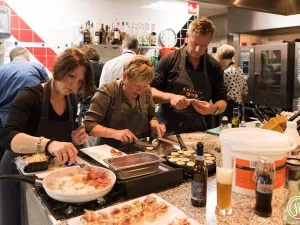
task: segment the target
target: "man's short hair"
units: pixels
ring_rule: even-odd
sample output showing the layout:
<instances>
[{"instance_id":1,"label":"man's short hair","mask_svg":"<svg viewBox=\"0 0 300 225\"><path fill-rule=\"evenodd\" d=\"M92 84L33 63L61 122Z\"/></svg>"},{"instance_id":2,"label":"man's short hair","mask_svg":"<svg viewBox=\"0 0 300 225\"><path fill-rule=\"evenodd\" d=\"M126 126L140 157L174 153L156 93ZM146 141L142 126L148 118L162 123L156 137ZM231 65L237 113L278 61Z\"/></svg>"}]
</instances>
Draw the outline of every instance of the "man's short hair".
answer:
<instances>
[{"instance_id":1,"label":"man's short hair","mask_svg":"<svg viewBox=\"0 0 300 225\"><path fill-rule=\"evenodd\" d=\"M100 59L100 57L96 50L92 47L87 45L84 45L81 49L86 56L91 60L95 61L99 61Z\"/></svg>"},{"instance_id":2,"label":"man's short hair","mask_svg":"<svg viewBox=\"0 0 300 225\"><path fill-rule=\"evenodd\" d=\"M127 36L126 35L122 42L122 48L124 49L137 50L139 47L139 43L137 39L133 37Z\"/></svg>"},{"instance_id":3,"label":"man's short hair","mask_svg":"<svg viewBox=\"0 0 300 225\"><path fill-rule=\"evenodd\" d=\"M206 18L200 18L195 20L191 22L188 29L188 33L192 35L193 34L200 35L204 35L211 34L212 38L214 35L216 27L214 25L212 21Z\"/></svg>"},{"instance_id":4,"label":"man's short hair","mask_svg":"<svg viewBox=\"0 0 300 225\"><path fill-rule=\"evenodd\" d=\"M17 47L15 48L10 52L9 56L11 61L12 61L17 57L22 57L27 58L29 59L30 57L28 52L25 48L21 47Z\"/></svg>"}]
</instances>

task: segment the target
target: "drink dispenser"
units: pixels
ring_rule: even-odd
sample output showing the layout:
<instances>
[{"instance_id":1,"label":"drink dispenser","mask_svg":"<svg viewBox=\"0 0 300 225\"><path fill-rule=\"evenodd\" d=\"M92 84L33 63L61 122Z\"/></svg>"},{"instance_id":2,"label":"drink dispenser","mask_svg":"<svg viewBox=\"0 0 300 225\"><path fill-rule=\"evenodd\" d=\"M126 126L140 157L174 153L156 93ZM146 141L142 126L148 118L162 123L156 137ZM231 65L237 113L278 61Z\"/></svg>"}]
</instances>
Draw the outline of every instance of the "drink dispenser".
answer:
<instances>
[{"instance_id":1,"label":"drink dispenser","mask_svg":"<svg viewBox=\"0 0 300 225\"><path fill-rule=\"evenodd\" d=\"M4 6L0 6L0 39L5 39L10 38L11 34L10 23L10 17L11 19L10 13L11 15L10 10L9 8Z\"/></svg>"},{"instance_id":2,"label":"drink dispenser","mask_svg":"<svg viewBox=\"0 0 300 225\"><path fill-rule=\"evenodd\" d=\"M0 6L0 66L4 64L4 39L10 38L11 34L10 27L10 10L9 8L4 6Z\"/></svg>"}]
</instances>

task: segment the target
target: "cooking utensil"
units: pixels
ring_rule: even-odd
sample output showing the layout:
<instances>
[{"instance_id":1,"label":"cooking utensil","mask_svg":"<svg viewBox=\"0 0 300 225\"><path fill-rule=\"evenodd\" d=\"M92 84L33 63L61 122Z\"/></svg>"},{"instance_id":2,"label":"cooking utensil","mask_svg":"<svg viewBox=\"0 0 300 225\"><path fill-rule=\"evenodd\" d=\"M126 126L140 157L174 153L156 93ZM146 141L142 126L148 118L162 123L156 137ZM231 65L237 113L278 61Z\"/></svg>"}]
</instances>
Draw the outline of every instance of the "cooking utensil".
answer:
<instances>
[{"instance_id":1,"label":"cooking utensil","mask_svg":"<svg viewBox=\"0 0 300 225\"><path fill-rule=\"evenodd\" d=\"M181 150L187 150L187 147L186 147L180 134L176 134L176 138L178 139L180 146Z\"/></svg>"},{"instance_id":2,"label":"cooking utensil","mask_svg":"<svg viewBox=\"0 0 300 225\"><path fill-rule=\"evenodd\" d=\"M180 165L176 162L172 161L170 155L166 157L166 158L169 164L170 165L175 168L182 168L186 173L191 174L192 174L192 170L193 166L188 166L187 164L181 165ZM212 171L216 169L216 156L214 154L210 153L208 153L208 154L212 155L210 156L215 158L213 160L204 156L205 159L213 161L214 162L210 164L206 164L207 169L208 171ZM191 159L187 162L194 162L195 160L195 153L191 154L191 156L187 156L181 153L178 153L180 154L176 156L179 158L187 158ZM207 152L204 153L207 154ZM174 152L176 152L175 150ZM180 161L179 159L178 161Z\"/></svg>"},{"instance_id":3,"label":"cooking utensil","mask_svg":"<svg viewBox=\"0 0 300 225\"><path fill-rule=\"evenodd\" d=\"M299 115L300 117L300 111L298 111L298 112L293 115L293 116L288 119L288 121L292 121L298 117Z\"/></svg>"},{"instance_id":4,"label":"cooking utensil","mask_svg":"<svg viewBox=\"0 0 300 225\"><path fill-rule=\"evenodd\" d=\"M257 112L255 108L254 109L253 107L252 112L261 123L264 124L267 122L262 118L261 117Z\"/></svg>"},{"instance_id":5,"label":"cooking utensil","mask_svg":"<svg viewBox=\"0 0 300 225\"><path fill-rule=\"evenodd\" d=\"M272 112L274 116L278 116L279 115L277 111L278 110L276 110L270 105L269 104L266 99L265 101L264 99L264 102L268 109Z\"/></svg>"},{"instance_id":6,"label":"cooking utensil","mask_svg":"<svg viewBox=\"0 0 300 225\"><path fill-rule=\"evenodd\" d=\"M161 158L154 154L145 152L140 152L142 153L137 153L129 155L113 158L106 159L104 160L108 165L115 173L118 179L122 180L145 175L154 173L158 171L158 166L160 162L165 161L165 160Z\"/></svg>"},{"instance_id":7,"label":"cooking utensil","mask_svg":"<svg viewBox=\"0 0 300 225\"><path fill-rule=\"evenodd\" d=\"M139 140L135 140L135 142L134 140L135 144L146 148L151 147L153 147L154 148L152 144Z\"/></svg>"},{"instance_id":8,"label":"cooking utensil","mask_svg":"<svg viewBox=\"0 0 300 225\"><path fill-rule=\"evenodd\" d=\"M25 182L39 186L43 186L47 194L52 198L59 201L70 203L80 203L92 201L102 197L109 193L113 187L116 181L116 175L111 171L102 167L90 166L90 168L96 172L105 172L110 178L111 184L103 189L88 193L84 194L77 194L59 193L54 191L49 188L52 182L56 179L61 177L70 176L70 174L78 175L76 174L82 174L82 169L77 166L70 167L54 171L46 176L43 180L36 177L37 176L14 175L0 175L0 180L4 180L11 179Z\"/></svg>"},{"instance_id":9,"label":"cooking utensil","mask_svg":"<svg viewBox=\"0 0 300 225\"><path fill-rule=\"evenodd\" d=\"M169 144L176 145L178 146L179 145L180 147L179 143L173 141L163 138L158 138L158 140Z\"/></svg>"}]
</instances>

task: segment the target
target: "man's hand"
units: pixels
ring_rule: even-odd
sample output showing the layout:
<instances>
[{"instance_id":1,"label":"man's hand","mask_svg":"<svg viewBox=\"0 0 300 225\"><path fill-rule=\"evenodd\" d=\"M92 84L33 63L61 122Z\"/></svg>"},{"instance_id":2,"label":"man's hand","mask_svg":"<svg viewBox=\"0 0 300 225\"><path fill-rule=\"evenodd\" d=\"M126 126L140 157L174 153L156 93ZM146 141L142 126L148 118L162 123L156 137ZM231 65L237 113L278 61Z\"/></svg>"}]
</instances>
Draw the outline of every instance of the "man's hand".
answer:
<instances>
[{"instance_id":1,"label":"man's hand","mask_svg":"<svg viewBox=\"0 0 300 225\"><path fill-rule=\"evenodd\" d=\"M190 105L190 101L184 96L180 95L172 94L170 101L171 106L178 110L181 110L186 108Z\"/></svg>"},{"instance_id":2,"label":"man's hand","mask_svg":"<svg viewBox=\"0 0 300 225\"><path fill-rule=\"evenodd\" d=\"M195 100L191 100L190 102L195 110L199 113L203 115L209 115L213 114L217 110L217 106L211 103L205 101Z\"/></svg>"}]
</instances>

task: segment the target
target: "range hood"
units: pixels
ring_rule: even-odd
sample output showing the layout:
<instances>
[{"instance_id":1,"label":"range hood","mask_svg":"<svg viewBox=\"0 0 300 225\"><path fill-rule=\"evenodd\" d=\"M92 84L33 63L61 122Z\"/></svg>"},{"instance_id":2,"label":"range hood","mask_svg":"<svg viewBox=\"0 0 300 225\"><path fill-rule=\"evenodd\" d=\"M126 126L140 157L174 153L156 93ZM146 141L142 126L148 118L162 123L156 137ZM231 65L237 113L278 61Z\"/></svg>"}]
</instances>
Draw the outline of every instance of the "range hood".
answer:
<instances>
[{"instance_id":1,"label":"range hood","mask_svg":"<svg viewBox=\"0 0 300 225\"><path fill-rule=\"evenodd\" d=\"M213 4L217 4L232 7L242 8L247 9L269 13L284 15L289 15L300 14L300 1L298 0L197 0L195 1Z\"/></svg>"}]
</instances>

